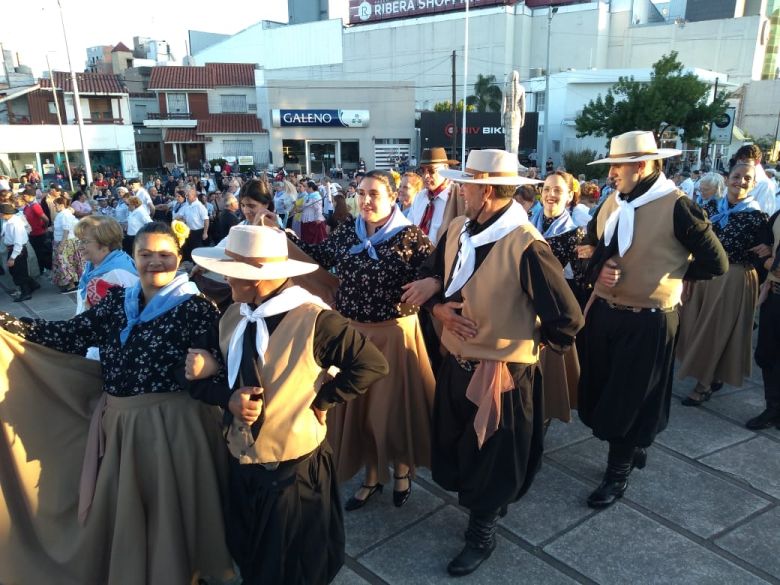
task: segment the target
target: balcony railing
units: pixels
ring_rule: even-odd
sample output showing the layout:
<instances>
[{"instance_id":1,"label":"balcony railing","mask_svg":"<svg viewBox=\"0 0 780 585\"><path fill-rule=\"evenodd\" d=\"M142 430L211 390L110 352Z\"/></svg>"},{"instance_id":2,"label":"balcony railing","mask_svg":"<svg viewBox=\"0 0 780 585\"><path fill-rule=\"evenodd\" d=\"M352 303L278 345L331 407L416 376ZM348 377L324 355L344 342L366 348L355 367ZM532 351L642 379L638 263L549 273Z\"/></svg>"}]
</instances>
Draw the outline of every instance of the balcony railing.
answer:
<instances>
[{"instance_id":1,"label":"balcony railing","mask_svg":"<svg viewBox=\"0 0 780 585\"><path fill-rule=\"evenodd\" d=\"M113 124L120 125L124 124L123 118L99 118L84 118L84 124L93 125L108 125Z\"/></svg>"},{"instance_id":2,"label":"balcony railing","mask_svg":"<svg viewBox=\"0 0 780 585\"><path fill-rule=\"evenodd\" d=\"M28 125L32 123L31 116L29 115L19 115L9 114L9 124L23 124Z\"/></svg>"},{"instance_id":3,"label":"balcony railing","mask_svg":"<svg viewBox=\"0 0 780 585\"><path fill-rule=\"evenodd\" d=\"M147 119L152 120L192 120L193 118L191 113L186 112L184 113L147 113Z\"/></svg>"}]
</instances>

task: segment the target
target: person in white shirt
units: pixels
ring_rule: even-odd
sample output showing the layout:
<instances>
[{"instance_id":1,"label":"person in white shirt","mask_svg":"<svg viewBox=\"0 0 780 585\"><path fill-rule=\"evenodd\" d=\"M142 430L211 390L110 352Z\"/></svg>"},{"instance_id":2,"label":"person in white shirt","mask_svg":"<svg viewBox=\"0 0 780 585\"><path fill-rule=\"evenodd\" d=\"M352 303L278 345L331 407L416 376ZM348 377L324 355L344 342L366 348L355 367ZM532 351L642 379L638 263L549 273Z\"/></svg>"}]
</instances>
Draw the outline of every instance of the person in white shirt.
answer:
<instances>
[{"instance_id":1,"label":"person in white shirt","mask_svg":"<svg viewBox=\"0 0 780 585\"><path fill-rule=\"evenodd\" d=\"M79 278L83 268L83 263L75 234L75 227L80 220L75 215L68 197L59 197L54 202L57 212L53 228L53 259L51 280L53 284L59 287L62 293L68 293L76 291Z\"/></svg>"},{"instance_id":2,"label":"person in white shirt","mask_svg":"<svg viewBox=\"0 0 780 585\"><path fill-rule=\"evenodd\" d=\"M198 199L198 194L192 185L186 187L186 201L174 215L174 219L180 219L189 227L190 233L185 243L182 247L183 260L191 261L191 253L192 249L203 246L203 241L208 238L209 222L209 216L206 208Z\"/></svg>"},{"instance_id":3,"label":"person in white shirt","mask_svg":"<svg viewBox=\"0 0 780 585\"><path fill-rule=\"evenodd\" d=\"M138 197L146 207L150 216L154 213L155 209L152 199L148 192L141 184L140 179L136 178L132 178L128 180L128 185L132 194Z\"/></svg>"},{"instance_id":4,"label":"person in white shirt","mask_svg":"<svg viewBox=\"0 0 780 585\"><path fill-rule=\"evenodd\" d=\"M686 172L681 173L684 180L679 184L679 189L683 191L689 199L694 200L694 181L691 177L690 173Z\"/></svg>"},{"instance_id":5,"label":"person in white shirt","mask_svg":"<svg viewBox=\"0 0 780 585\"><path fill-rule=\"evenodd\" d=\"M776 183L768 177L761 163L763 154L759 147L753 144L741 146L734 157L737 162L747 162L755 165L755 186L747 195L753 197L763 212L770 216L776 211Z\"/></svg>"},{"instance_id":6,"label":"person in white shirt","mask_svg":"<svg viewBox=\"0 0 780 585\"><path fill-rule=\"evenodd\" d=\"M29 276L27 250L26 246L29 240L25 226L25 221L21 215L17 214L16 208L11 203L0 203L0 216L3 220L2 239L8 253L6 263L15 285L19 287L19 293L14 298L14 303L29 300L32 296L32 292L41 286Z\"/></svg>"},{"instance_id":7,"label":"person in white shirt","mask_svg":"<svg viewBox=\"0 0 780 585\"><path fill-rule=\"evenodd\" d=\"M422 176L425 189L418 194L408 214L408 218L413 224L418 225L429 238L434 245L438 242L438 237L447 227L442 225L450 191L451 183L440 175L439 171L447 168L451 165L459 164L458 161L448 159L444 147L436 147L428 149L424 149L421 155L419 171Z\"/></svg>"},{"instance_id":8,"label":"person in white shirt","mask_svg":"<svg viewBox=\"0 0 780 585\"><path fill-rule=\"evenodd\" d=\"M143 226L153 221L146 207L142 202L140 198L136 196L132 196L127 199L127 205L130 211L127 222L127 233L123 240L123 249L128 255L132 255L135 236Z\"/></svg>"}]
</instances>

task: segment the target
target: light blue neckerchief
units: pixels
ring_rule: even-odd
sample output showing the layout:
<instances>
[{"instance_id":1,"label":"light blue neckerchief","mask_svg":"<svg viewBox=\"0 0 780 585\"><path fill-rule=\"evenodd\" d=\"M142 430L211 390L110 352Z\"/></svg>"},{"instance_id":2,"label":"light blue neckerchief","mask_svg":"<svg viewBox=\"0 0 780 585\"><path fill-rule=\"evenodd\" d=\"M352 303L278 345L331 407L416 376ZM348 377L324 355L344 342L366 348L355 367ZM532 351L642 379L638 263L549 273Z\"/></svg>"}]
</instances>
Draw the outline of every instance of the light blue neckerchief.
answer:
<instances>
[{"instance_id":1,"label":"light blue neckerchief","mask_svg":"<svg viewBox=\"0 0 780 585\"><path fill-rule=\"evenodd\" d=\"M573 230L577 229L577 225L572 219L569 211L566 209L559 215L545 231L543 227L544 217L544 213L543 209L539 209L532 217L531 222L545 239L556 237Z\"/></svg>"},{"instance_id":2,"label":"light blue neckerchief","mask_svg":"<svg viewBox=\"0 0 780 585\"><path fill-rule=\"evenodd\" d=\"M84 271L79 281L78 290L82 299L86 298L88 282L115 269L124 270L137 276L136 268L133 259L122 250L114 250L107 255L99 265L95 267L92 262L88 261L85 266Z\"/></svg>"},{"instance_id":3,"label":"light blue neckerchief","mask_svg":"<svg viewBox=\"0 0 780 585\"><path fill-rule=\"evenodd\" d=\"M696 199L696 204L703 208L710 202L713 201L717 203L720 199L716 196L715 195L709 198L710 199L705 199L700 195L698 195Z\"/></svg>"},{"instance_id":4,"label":"light blue neckerchief","mask_svg":"<svg viewBox=\"0 0 780 585\"><path fill-rule=\"evenodd\" d=\"M143 311L139 311L139 301L142 289L140 281L133 286L125 289L124 309L127 320L127 325L120 333L120 341L123 346L129 337L135 325L151 321L190 299L193 295L198 294L199 290L195 284L189 281L187 274L182 274L158 291L149 303L144 307Z\"/></svg>"},{"instance_id":5,"label":"light blue neckerchief","mask_svg":"<svg viewBox=\"0 0 780 585\"><path fill-rule=\"evenodd\" d=\"M710 218L713 224L717 222L721 228L725 228L728 223L730 215L752 210L760 211L761 209L759 205L755 200L753 196L748 196L729 209L728 198L724 197L718 202L717 207L718 212Z\"/></svg>"},{"instance_id":6,"label":"light blue neckerchief","mask_svg":"<svg viewBox=\"0 0 780 585\"><path fill-rule=\"evenodd\" d=\"M377 260L379 259L374 247L390 239L406 226L412 225L410 221L405 217L398 207L394 205L393 210L390 217L386 223L370 237L368 237L366 223L360 215L355 222L355 231L360 243L353 246L349 249L350 254L355 255L367 251L370 258Z\"/></svg>"}]
</instances>

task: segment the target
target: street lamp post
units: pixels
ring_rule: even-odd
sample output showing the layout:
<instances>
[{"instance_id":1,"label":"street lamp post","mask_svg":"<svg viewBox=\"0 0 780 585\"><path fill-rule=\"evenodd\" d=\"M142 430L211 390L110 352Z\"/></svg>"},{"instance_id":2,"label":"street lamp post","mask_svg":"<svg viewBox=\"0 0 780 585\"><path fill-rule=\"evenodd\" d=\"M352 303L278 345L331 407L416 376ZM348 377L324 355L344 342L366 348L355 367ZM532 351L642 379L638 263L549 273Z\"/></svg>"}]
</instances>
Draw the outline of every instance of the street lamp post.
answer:
<instances>
[{"instance_id":1,"label":"street lamp post","mask_svg":"<svg viewBox=\"0 0 780 585\"><path fill-rule=\"evenodd\" d=\"M545 75L545 103L541 156L541 163L539 169L541 175L542 169L546 169L546 163L548 156L549 117L550 103L550 64L551 42L551 28L553 16L557 13L557 7L548 7L547 45Z\"/></svg>"},{"instance_id":2,"label":"street lamp post","mask_svg":"<svg viewBox=\"0 0 780 585\"><path fill-rule=\"evenodd\" d=\"M61 116L57 94L57 88L55 84L54 78L50 63L48 53L46 57L47 66L49 71L51 86L59 129L60 133L62 146L66 163L68 177L71 192L75 191L74 186L68 152L64 135Z\"/></svg>"}]
</instances>

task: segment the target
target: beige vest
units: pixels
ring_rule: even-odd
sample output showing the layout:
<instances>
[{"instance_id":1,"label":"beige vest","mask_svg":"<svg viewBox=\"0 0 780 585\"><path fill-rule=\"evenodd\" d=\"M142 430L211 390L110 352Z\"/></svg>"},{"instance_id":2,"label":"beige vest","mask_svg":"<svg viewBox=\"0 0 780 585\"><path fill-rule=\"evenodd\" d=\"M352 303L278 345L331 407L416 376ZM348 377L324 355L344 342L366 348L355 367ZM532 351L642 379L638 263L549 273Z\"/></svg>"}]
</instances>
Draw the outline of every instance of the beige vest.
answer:
<instances>
[{"instance_id":1,"label":"beige vest","mask_svg":"<svg viewBox=\"0 0 780 585\"><path fill-rule=\"evenodd\" d=\"M776 258L780 249L780 215L776 218L772 227L774 247L773 245L773 256ZM780 282L780 279L771 272L767 275L767 280L774 282Z\"/></svg>"},{"instance_id":2,"label":"beige vest","mask_svg":"<svg viewBox=\"0 0 780 585\"><path fill-rule=\"evenodd\" d=\"M531 364L538 361L540 322L529 298L522 290L519 271L521 256L534 240L545 241L531 225L524 225L517 228L495 243L485 259L461 290L463 301L462 315L476 323L478 332L476 336L464 342L459 340L446 329L442 331L441 341L449 352L465 359L486 359L507 362ZM457 255L460 231L467 218L461 216L452 221L449 227L445 249L445 273L444 283L448 282Z\"/></svg>"},{"instance_id":3,"label":"beige vest","mask_svg":"<svg viewBox=\"0 0 780 585\"><path fill-rule=\"evenodd\" d=\"M677 190L669 195L660 198L639 207L635 210L634 232L631 246L623 257L617 255L612 258L621 268L620 282L613 288L606 287L597 282L593 290L597 296L621 305L646 308L669 308L679 304L682 291L682 279L688 268L691 256L689 252L675 237L673 223L674 208L678 198L686 196L682 191ZM608 197L598 215L596 227L598 238L603 237L606 222L611 213L618 208L616 191ZM613 237L618 238L617 231Z\"/></svg>"},{"instance_id":4,"label":"beige vest","mask_svg":"<svg viewBox=\"0 0 780 585\"><path fill-rule=\"evenodd\" d=\"M288 312L270 337L261 372L261 383L264 389L265 419L255 442L252 437L250 429L237 420L233 421L227 431L226 436L230 453L243 464L271 463L296 459L316 449L325 438L327 428L318 422L310 407L323 381L324 373L314 358L313 349L314 330L317 317L322 309L314 305L306 304ZM229 307L220 322L220 347L226 359L230 337L241 319L239 303L235 303Z\"/></svg>"}]
</instances>

